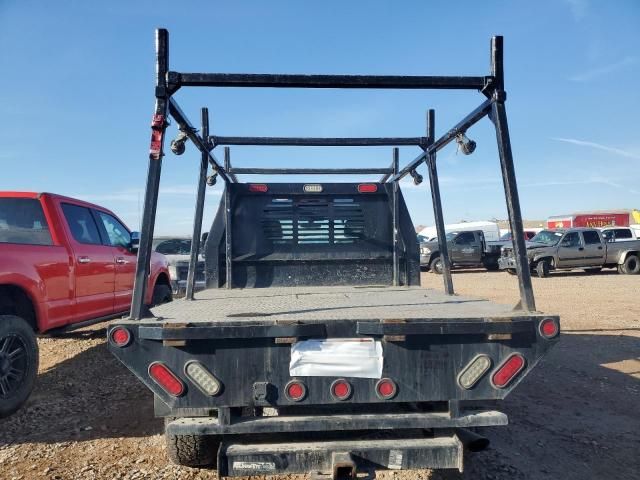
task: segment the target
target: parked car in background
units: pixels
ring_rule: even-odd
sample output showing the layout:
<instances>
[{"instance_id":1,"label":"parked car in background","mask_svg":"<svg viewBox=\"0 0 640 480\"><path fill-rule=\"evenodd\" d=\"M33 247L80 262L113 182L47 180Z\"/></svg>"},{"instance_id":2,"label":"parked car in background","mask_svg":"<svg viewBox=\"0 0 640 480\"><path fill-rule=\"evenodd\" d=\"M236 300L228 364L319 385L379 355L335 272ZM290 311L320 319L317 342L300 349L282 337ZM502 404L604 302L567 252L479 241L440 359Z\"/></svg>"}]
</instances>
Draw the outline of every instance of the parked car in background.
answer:
<instances>
[{"instance_id":1,"label":"parked car in background","mask_svg":"<svg viewBox=\"0 0 640 480\"><path fill-rule=\"evenodd\" d=\"M524 230L524 237L526 241L530 240L539 232L532 230ZM512 241L512 234L510 231L505 233L500 237L500 242L505 242Z\"/></svg>"},{"instance_id":2,"label":"parked car in background","mask_svg":"<svg viewBox=\"0 0 640 480\"><path fill-rule=\"evenodd\" d=\"M474 221L470 222L465 222L445 225L445 233L469 231L482 231L485 239L488 242L499 241L500 237L500 230L498 225L496 222L486 221ZM435 225L421 230L418 234L425 237L430 241L437 239L437 233Z\"/></svg>"},{"instance_id":3,"label":"parked car in background","mask_svg":"<svg viewBox=\"0 0 640 480\"><path fill-rule=\"evenodd\" d=\"M605 227L600 230L605 241L610 242L614 242L636 240L637 238L635 231L630 227Z\"/></svg>"},{"instance_id":4,"label":"parked car in background","mask_svg":"<svg viewBox=\"0 0 640 480\"><path fill-rule=\"evenodd\" d=\"M498 264L498 259L500 255L500 249L501 245L486 241L482 230L474 231L452 232L446 234L448 251L452 268L461 267L483 267L491 271L499 269ZM435 273L442 274L442 263L439 245L437 240L420 243L420 266L428 269Z\"/></svg>"},{"instance_id":5,"label":"parked car in background","mask_svg":"<svg viewBox=\"0 0 640 480\"><path fill-rule=\"evenodd\" d=\"M606 242L598 229L586 228L566 229L544 230L527 243L527 255L531 270L536 272L539 277L547 277L550 271L555 270L583 269L588 272L597 272L604 268L617 268L620 274L640 274L640 240L633 240L626 242ZM515 260L512 246L504 246L499 261L500 268L515 273Z\"/></svg>"},{"instance_id":6,"label":"parked car in background","mask_svg":"<svg viewBox=\"0 0 640 480\"><path fill-rule=\"evenodd\" d=\"M178 237L156 237L153 241L153 250L164 255L167 258L169 271L171 275L171 286L173 294L180 296L184 295L186 291L187 280L191 248L191 237L186 236ZM205 276L205 262L201 252L198 258L196 266L195 290L200 290L206 287ZM201 244L200 252L204 250L204 240Z\"/></svg>"},{"instance_id":7,"label":"parked car in background","mask_svg":"<svg viewBox=\"0 0 640 480\"><path fill-rule=\"evenodd\" d=\"M11 414L26 401L34 386L38 368L38 349L35 333L64 331L124 315L129 312L135 273L138 237L132 233L114 213L102 207L68 197L46 193L16 192L0 192L0 418ZM152 258L146 304L156 304L171 301L170 279L166 259L158 254Z\"/></svg>"}]
</instances>

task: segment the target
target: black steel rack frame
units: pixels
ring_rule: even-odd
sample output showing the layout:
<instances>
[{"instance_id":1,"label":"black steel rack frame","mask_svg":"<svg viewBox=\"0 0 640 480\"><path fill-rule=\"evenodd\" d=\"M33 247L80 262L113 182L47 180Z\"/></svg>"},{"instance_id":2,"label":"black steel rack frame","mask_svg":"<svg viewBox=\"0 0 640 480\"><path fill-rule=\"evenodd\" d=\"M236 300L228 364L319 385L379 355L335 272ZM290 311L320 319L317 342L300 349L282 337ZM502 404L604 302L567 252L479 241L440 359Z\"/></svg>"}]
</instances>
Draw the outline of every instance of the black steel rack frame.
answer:
<instances>
[{"instance_id":1,"label":"black steel rack frame","mask_svg":"<svg viewBox=\"0 0 640 480\"><path fill-rule=\"evenodd\" d=\"M535 311L535 303L526 253L523 226L505 106L503 55L503 36L492 36L490 47L490 74L485 76L398 76L185 73L169 71L169 37L167 29L156 29L156 68L155 111L152 120L152 132L142 224L130 318L138 320L150 315L144 304L149 272L165 137L169 115L175 120L180 131L201 153L201 157L186 298L193 299L195 271L199 249L208 167L226 183L237 183L237 175L336 174L382 175L380 183L393 182L393 283L398 284L399 272L397 226L397 197L400 180L407 175L417 176L416 170L423 162L427 165L438 240L442 259L444 287L447 294L454 294L447 247L436 161L437 153L487 115L495 128L506 202L514 246L521 306L524 311ZM207 108L202 109L200 135L175 100L174 95L182 87L301 88L358 89L454 89L477 90L487 98L481 104L439 138L435 138L435 111L428 109L425 137L327 138L257 137L210 136ZM393 162L389 168L232 168L230 160L230 145L297 146L393 146ZM399 169L399 146L417 146L422 152L403 168ZM226 234L226 262L229 267L231 239L229 193L225 188ZM218 146L225 146L223 166L212 151Z\"/></svg>"}]
</instances>

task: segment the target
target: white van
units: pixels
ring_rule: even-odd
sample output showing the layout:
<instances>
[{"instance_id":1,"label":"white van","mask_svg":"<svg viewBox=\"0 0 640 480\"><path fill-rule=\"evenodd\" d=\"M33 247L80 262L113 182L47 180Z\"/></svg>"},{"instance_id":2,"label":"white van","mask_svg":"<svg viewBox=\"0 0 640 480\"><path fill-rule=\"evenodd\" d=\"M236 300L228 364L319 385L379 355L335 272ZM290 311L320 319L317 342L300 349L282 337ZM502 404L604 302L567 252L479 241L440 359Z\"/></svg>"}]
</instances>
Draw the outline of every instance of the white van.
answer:
<instances>
[{"instance_id":1,"label":"white van","mask_svg":"<svg viewBox=\"0 0 640 480\"><path fill-rule=\"evenodd\" d=\"M480 230L482 231L487 242L498 241L500 240L500 230L496 222L484 221L474 221L445 225L445 233L453 232L474 231ZM424 237L429 241L436 239L437 235L436 226L426 227L417 234Z\"/></svg>"}]
</instances>

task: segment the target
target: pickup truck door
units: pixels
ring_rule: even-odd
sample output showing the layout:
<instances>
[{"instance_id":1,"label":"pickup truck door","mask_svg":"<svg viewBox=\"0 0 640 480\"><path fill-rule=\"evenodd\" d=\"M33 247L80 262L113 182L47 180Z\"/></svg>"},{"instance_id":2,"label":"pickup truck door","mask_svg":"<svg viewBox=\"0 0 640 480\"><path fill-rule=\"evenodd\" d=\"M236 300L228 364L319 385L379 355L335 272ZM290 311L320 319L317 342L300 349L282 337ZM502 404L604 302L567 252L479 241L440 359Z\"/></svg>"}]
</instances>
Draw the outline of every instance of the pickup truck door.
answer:
<instances>
[{"instance_id":1,"label":"pickup truck door","mask_svg":"<svg viewBox=\"0 0 640 480\"><path fill-rule=\"evenodd\" d=\"M586 230L582 232L584 247L584 265L602 266L605 262L606 250L600 235L598 231L594 230Z\"/></svg>"},{"instance_id":2,"label":"pickup truck door","mask_svg":"<svg viewBox=\"0 0 640 480\"><path fill-rule=\"evenodd\" d=\"M568 232L561 240L558 247L558 261L557 266L561 268L565 268L579 266L584 266L584 249L579 232Z\"/></svg>"},{"instance_id":3,"label":"pickup truck door","mask_svg":"<svg viewBox=\"0 0 640 480\"><path fill-rule=\"evenodd\" d=\"M474 232L461 232L453 239L451 252L451 256L454 263L463 264L473 264L480 263L481 259L481 244L479 239Z\"/></svg>"},{"instance_id":4,"label":"pickup truck door","mask_svg":"<svg viewBox=\"0 0 640 480\"><path fill-rule=\"evenodd\" d=\"M112 252L115 268L114 308L116 313L124 312L128 312L130 307L136 268L136 254L131 252L130 248L131 244L131 235L129 231L120 221L110 214L98 210L94 210L99 225L107 239Z\"/></svg>"},{"instance_id":5,"label":"pickup truck door","mask_svg":"<svg viewBox=\"0 0 640 480\"><path fill-rule=\"evenodd\" d=\"M76 301L74 318L75 322L111 315L114 311L114 294L115 268L113 255L110 247L103 244L95 219L88 207L67 203L62 203L61 208L68 227L69 244L73 253L75 294Z\"/></svg>"}]
</instances>

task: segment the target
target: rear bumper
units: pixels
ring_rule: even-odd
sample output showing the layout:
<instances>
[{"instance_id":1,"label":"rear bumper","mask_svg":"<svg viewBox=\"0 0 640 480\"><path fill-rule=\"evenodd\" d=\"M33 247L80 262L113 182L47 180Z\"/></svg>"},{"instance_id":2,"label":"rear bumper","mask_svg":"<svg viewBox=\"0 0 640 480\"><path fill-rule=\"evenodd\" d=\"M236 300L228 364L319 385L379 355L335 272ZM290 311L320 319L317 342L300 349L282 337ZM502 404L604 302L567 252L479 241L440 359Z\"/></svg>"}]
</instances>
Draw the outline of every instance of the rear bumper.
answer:
<instances>
[{"instance_id":1,"label":"rear bumper","mask_svg":"<svg viewBox=\"0 0 640 480\"><path fill-rule=\"evenodd\" d=\"M240 418L227 424L220 423L216 417L185 417L177 419L167 425L167 433L172 434L224 435L235 434L250 434L302 432L385 430L463 428L508 425L507 415L497 411L482 411L480 412L470 412L454 417L450 416L448 412L382 414L320 415L283 416L263 417L250 417Z\"/></svg>"},{"instance_id":2,"label":"rear bumper","mask_svg":"<svg viewBox=\"0 0 640 480\"><path fill-rule=\"evenodd\" d=\"M231 418L225 424L214 418L193 417L177 419L167 424L166 431L169 435L214 435L222 437L217 459L219 476L244 476L260 474L300 474L316 472L334 479L348 477L344 472L390 469L394 470L423 468L463 470L463 443L457 435L460 428L504 425L508 424L507 415L496 411L474 411L452 417L448 412L439 412L333 415L313 415Z\"/></svg>"},{"instance_id":3,"label":"rear bumper","mask_svg":"<svg viewBox=\"0 0 640 480\"><path fill-rule=\"evenodd\" d=\"M426 468L449 469L463 470L463 445L456 435L429 438L401 438L354 440L288 442L284 443L229 444L223 443L218 451L218 469L219 477L246 476L260 474L302 474L312 472L334 479L343 478L356 478L355 472L388 469L394 470Z\"/></svg>"}]
</instances>

